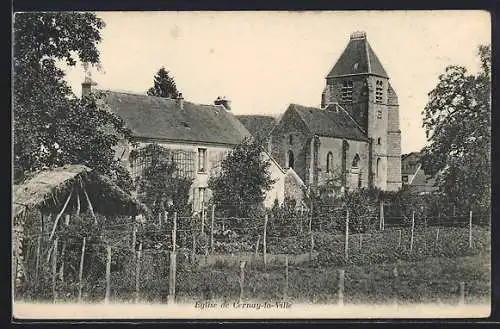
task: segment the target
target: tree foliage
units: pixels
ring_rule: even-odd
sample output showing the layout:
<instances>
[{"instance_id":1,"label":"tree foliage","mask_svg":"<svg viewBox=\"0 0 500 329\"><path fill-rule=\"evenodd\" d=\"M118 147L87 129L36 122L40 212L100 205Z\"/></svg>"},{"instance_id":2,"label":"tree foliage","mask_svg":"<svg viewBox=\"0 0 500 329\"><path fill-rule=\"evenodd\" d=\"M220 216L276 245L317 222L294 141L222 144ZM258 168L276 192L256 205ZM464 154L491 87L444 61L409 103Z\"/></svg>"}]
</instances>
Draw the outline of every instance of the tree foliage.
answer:
<instances>
[{"instance_id":1,"label":"tree foliage","mask_svg":"<svg viewBox=\"0 0 500 329\"><path fill-rule=\"evenodd\" d=\"M154 78L154 86L147 91L147 95L168 98L173 98L177 97L178 93L179 93L177 89L176 84L173 78L169 74L169 70L168 72L163 66L157 73Z\"/></svg>"},{"instance_id":2,"label":"tree foliage","mask_svg":"<svg viewBox=\"0 0 500 329\"><path fill-rule=\"evenodd\" d=\"M99 52L96 45L101 41L100 31L106 24L93 13L28 13L16 14L14 21L14 89L13 97L14 119L14 177L17 182L40 170L66 164L84 164L113 178L123 188L128 190L132 188L128 174L114 157L113 147L117 144L119 138L130 139L130 131L126 128L122 120L99 105L96 98L92 96L84 99L79 99L74 95L64 79L64 72L57 63L64 60L68 66L76 66L77 60L94 65L99 65Z\"/></svg>"},{"instance_id":3,"label":"tree foliage","mask_svg":"<svg viewBox=\"0 0 500 329\"><path fill-rule=\"evenodd\" d=\"M210 177L208 187L213 191L213 202L219 210L223 210L230 216L244 217L248 216L261 205L265 198L266 192L270 190L274 181L271 177L269 170L271 165L270 160L262 158L262 150L259 144L248 139L244 139L241 143L235 146L221 164L221 170L217 174Z\"/></svg>"},{"instance_id":4,"label":"tree foliage","mask_svg":"<svg viewBox=\"0 0 500 329\"><path fill-rule=\"evenodd\" d=\"M491 63L490 46L479 46L478 53L481 63L481 71L476 75L469 74L463 66L449 66L439 78L438 84L429 94L429 100L423 111L424 118L423 123L429 144L423 150L422 166L426 173L437 176L437 184L439 188L445 195L461 204L471 207L489 207L490 200L491 178L490 148L491 144L491 109L490 100L491 86L490 77Z\"/></svg>"},{"instance_id":5,"label":"tree foliage","mask_svg":"<svg viewBox=\"0 0 500 329\"><path fill-rule=\"evenodd\" d=\"M141 156L151 160L138 178L138 187L139 199L149 207L153 214L160 215L163 211L176 212L180 215L189 211L189 193L192 183L192 179L183 176L179 174L176 163L167 159L163 156L166 150L157 144L153 143L145 146Z\"/></svg>"}]
</instances>

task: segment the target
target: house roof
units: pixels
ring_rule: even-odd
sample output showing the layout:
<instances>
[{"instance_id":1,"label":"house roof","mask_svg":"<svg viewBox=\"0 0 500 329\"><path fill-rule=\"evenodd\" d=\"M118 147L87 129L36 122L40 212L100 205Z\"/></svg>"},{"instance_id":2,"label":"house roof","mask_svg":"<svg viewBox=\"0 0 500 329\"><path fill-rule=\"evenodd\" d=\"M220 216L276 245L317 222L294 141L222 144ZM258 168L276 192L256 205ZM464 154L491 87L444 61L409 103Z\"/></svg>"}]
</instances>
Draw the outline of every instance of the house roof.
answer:
<instances>
[{"instance_id":1,"label":"house roof","mask_svg":"<svg viewBox=\"0 0 500 329\"><path fill-rule=\"evenodd\" d=\"M411 175L415 174L420 167L420 166L419 162L421 158L421 154L418 152L410 152L412 153L405 154L401 156L402 168L402 174L405 175ZM409 166L408 167L407 162L409 162L411 158L415 158L415 165Z\"/></svg>"},{"instance_id":2,"label":"house roof","mask_svg":"<svg viewBox=\"0 0 500 329\"><path fill-rule=\"evenodd\" d=\"M438 190L438 188L434 186L436 179L433 177L426 175L423 169L419 166L410 184L408 184L408 188L411 192L420 193L425 193L434 192Z\"/></svg>"},{"instance_id":3,"label":"house roof","mask_svg":"<svg viewBox=\"0 0 500 329\"><path fill-rule=\"evenodd\" d=\"M277 122L275 118L271 116L261 115L238 115L237 117L240 121L252 135L256 140L264 140L266 139Z\"/></svg>"},{"instance_id":4,"label":"house roof","mask_svg":"<svg viewBox=\"0 0 500 329\"><path fill-rule=\"evenodd\" d=\"M351 35L349 42L341 55L327 76L327 78L347 75L360 74L372 74L387 78L389 78L384 68L369 43L364 32L356 32Z\"/></svg>"},{"instance_id":5,"label":"house roof","mask_svg":"<svg viewBox=\"0 0 500 329\"><path fill-rule=\"evenodd\" d=\"M290 104L287 110L291 110L297 113L311 133L319 136L352 139L352 140L369 141L365 133L359 126L355 120L342 108L338 105L325 109L321 109L313 107L308 107L296 104Z\"/></svg>"},{"instance_id":6,"label":"house roof","mask_svg":"<svg viewBox=\"0 0 500 329\"><path fill-rule=\"evenodd\" d=\"M105 102L111 111L122 118L135 137L153 139L159 139L184 142L194 142L224 144L235 145L243 139L252 136L238 119L221 105L204 105L183 101L183 108L181 109L176 99L165 98L145 95L103 90Z\"/></svg>"}]
</instances>

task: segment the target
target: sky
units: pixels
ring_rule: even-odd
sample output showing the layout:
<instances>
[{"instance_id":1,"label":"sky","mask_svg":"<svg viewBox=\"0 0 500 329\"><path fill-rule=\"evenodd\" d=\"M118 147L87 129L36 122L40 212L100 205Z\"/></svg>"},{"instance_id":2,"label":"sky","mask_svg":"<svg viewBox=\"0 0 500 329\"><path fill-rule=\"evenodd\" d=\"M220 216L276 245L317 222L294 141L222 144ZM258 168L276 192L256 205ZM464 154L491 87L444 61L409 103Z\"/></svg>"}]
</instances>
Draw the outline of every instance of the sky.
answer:
<instances>
[{"instance_id":1,"label":"sky","mask_svg":"<svg viewBox=\"0 0 500 329\"><path fill-rule=\"evenodd\" d=\"M491 43L491 29L489 12L477 11L432 11L266 12L96 12L107 24L101 32L102 40L99 46L102 70L92 69L92 77L100 89L145 93L153 84L153 76L164 65L174 78L179 90L187 101L203 104L212 103L219 96L230 98L233 114L264 114L276 116L284 112L290 103L319 107L326 76L346 46L353 31L365 31L369 42L389 75L391 84L398 94L400 107L400 126L402 134L402 154L420 150L426 142L421 113L428 99L426 94L436 86L439 76L448 65L463 65L472 73L479 71L478 45ZM85 74L82 64L66 69L67 79L75 94L80 95Z\"/></svg>"}]
</instances>

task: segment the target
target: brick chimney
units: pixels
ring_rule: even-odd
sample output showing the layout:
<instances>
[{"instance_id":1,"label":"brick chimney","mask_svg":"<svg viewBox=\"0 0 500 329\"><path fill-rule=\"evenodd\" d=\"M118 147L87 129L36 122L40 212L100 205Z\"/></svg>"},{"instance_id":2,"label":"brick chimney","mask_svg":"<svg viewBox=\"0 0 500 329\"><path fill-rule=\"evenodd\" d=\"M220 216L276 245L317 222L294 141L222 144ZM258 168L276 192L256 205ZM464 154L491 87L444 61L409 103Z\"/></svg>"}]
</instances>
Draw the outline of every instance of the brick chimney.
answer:
<instances>
[{"instance_id":1,"label":"brick chimney","mask_svg":"<svg viewBox=\"0 0 500 329\"><path fill-rule=\"evenodd\" d=\"M231 109L230 105L231 103L231 101L226 99L225 96L221 98L220 95L214 102L215 105L221 105L228 111L232 110Z\"/></svg>"},{"instance_id":2,"label":"brick chimney","mask_svg":"<svg viewBox=\"0 0 500 329\"><path fill-rule=\"evenodd\" d=\"M92 86L96 86L98 84L90 79L92 78L86 77L83 83L82 84L82 94L81 92L82 98L87 96L91 93L92 89Z\"/></svg>"},{"instance_id":3,"label":"brick chimney","mask_svg":"<svg viewBox=\"0 0 500 329\"><path fill-rule=\"evenodd\" d=\"M182 93L178 93L178 95L176 99L177 104L182 111L184 108L184 99Z\"/></svg>"}]
</instances>

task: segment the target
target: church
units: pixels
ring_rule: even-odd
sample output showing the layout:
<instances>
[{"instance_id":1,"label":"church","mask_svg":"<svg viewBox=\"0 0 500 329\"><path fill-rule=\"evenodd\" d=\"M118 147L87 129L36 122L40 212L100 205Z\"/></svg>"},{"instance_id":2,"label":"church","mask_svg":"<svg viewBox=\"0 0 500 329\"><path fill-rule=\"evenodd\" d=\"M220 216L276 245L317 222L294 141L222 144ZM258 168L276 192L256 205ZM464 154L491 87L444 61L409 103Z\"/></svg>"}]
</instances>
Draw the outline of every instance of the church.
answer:
<instances>
[{"instance_id":1,"label":"church","mask_svg":"<svg viewBox=\"0 0 500 329\"><path fill-rule=\"evenodd\" d=\"M401 188L401 133L399 125L399 108L397 95L390 83L388 74L370 45L364 32L351 33L347 46L326 77L326 85L321 97L321 108L307 106L296 104L290 104L267 138L268 151L283 168L293 168L307 186L319 186L334 180L347 189L370 187L376 187L383 190L394 191Z\"/></svg>"}]
</instances>

